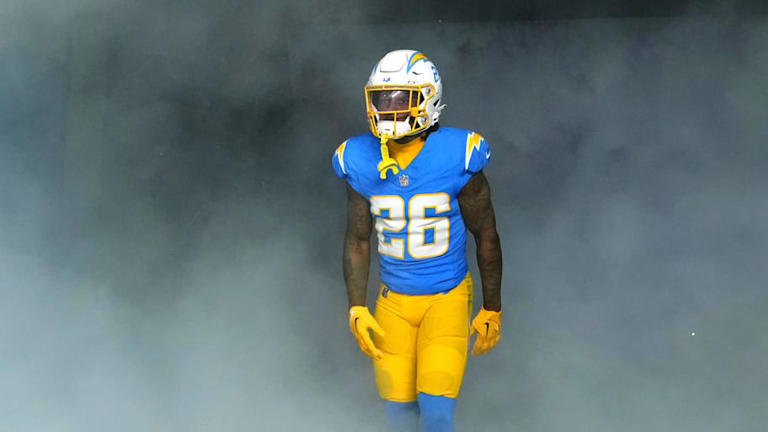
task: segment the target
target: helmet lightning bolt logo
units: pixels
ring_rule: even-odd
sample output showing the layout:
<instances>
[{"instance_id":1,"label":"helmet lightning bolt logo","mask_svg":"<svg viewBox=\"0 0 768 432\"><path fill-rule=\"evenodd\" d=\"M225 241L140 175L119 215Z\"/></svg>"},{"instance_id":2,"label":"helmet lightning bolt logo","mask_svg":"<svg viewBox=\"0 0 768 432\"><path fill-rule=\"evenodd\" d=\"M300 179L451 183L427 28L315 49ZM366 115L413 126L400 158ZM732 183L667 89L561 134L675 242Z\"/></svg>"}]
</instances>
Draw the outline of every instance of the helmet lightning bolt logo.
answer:
<instances>
[{"instance_id":1,"label":"helmet lightning bolt logo","mask_svg":"<svg viewBox=\"0 0 768 432\"><path fill-rule=\"evenodd\" d=\"M480 152L480 147L482 142L484 138L480 134L473 132L468 135L466 145L465 166L465 170L468 169L472 153L476 149Z\"/></svg>"},{"instance_id":2,"label":"helmet lightning bolt logo","mask_svg":"<svg viewBox=\"0 0 768 432\"><path fill-rule=\"evenodd\" d=\"M411 68L419 61L421 60L426 61L428 60L426 56L419 52L414 52L411 56L408 62L407 71L408 72L410 72Z\"/></svg>"}]
</instances>

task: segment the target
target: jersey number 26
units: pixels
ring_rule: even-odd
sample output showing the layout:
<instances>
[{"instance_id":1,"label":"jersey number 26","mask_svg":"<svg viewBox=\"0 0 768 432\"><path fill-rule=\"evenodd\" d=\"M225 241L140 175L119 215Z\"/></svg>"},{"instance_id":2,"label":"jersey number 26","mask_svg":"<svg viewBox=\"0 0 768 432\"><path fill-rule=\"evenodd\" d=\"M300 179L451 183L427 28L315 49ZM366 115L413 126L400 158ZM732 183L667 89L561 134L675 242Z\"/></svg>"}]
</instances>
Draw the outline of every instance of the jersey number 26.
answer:
<instances>
[{"instance_id":1,"label":"jersey number 26","mask_svg":"<svg viewBox=\"0 0 768 432\"><path fill-rule=\"evenodd\" d=\"M428 194L417 194L411 197L407 206L403 198L397 195L375 195L370 197L371 212L376 218L375 226L378 234L378 253L396 258L404 259L406 246L411 257L419 259L435 257L444 254L448 249L450 233L450 221L448 217L438 215L450 211L450 196L446 193L432 193ZM392 237L387 241L384 233L388 231L394 233L400 232L404 229L408 229L406 238L398 238ZM426 217L426 211L429 207L434 209L435 217ZM427 243L427 233L431 234L429 243ZM384 209L388 213L385 218Z\"/></svg>"}]
</instances>

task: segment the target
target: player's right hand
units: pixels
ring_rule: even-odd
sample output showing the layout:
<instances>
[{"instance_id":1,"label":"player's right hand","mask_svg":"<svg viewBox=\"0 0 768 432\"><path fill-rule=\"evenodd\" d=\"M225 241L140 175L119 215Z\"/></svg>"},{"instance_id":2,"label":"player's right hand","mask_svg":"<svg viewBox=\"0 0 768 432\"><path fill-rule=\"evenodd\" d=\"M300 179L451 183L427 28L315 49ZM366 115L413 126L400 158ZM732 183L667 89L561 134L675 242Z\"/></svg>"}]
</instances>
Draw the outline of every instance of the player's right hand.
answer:
<instances>
[{"instance_id":1,"label":"player's right hand","mask_svg":"<svg viewBox=\"0 0 768 432\"><path fill-rule=\"evenodd\" d=\"M367 355L377 360L382 358L383 354L375 345L372 340L369 330L370 330L383 337L385 333L371 314L366 306L352 306L349 311L349 321L350 329L359 344L362 351Z\"/></svg>"}]
</instances>

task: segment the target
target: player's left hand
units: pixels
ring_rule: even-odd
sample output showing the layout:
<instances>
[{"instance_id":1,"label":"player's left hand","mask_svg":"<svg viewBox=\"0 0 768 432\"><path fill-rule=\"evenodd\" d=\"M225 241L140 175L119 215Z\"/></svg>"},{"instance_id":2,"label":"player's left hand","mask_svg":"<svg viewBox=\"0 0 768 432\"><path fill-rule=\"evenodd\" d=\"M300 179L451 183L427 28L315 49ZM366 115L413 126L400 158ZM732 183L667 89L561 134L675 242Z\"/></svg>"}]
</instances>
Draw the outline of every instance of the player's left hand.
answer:
<instances>
[{"instance_id":1,"label":"player's left hand","mask_svg":"<svg viewBox=\"0 0 768 432\"><path fill-rule=\"evenodd\" d=\"M482 308L472 321L471 326L471 331L470 335L477 333L477 337L472 350L473 355L485 354L495 347L501 336L500 332L502 311L492 311Z\"/></svg>"}]
</instances>

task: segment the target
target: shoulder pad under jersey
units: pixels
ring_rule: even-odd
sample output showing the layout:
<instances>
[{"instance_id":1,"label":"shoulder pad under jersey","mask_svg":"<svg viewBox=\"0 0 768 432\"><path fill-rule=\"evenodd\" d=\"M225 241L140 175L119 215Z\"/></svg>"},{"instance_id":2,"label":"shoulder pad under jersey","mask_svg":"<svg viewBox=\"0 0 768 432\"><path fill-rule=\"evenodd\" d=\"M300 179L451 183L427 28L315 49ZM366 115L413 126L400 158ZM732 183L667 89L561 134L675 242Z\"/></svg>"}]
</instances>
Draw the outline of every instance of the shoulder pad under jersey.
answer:
<instances>
[{"instance_id":1,"label":"shoulder pad under jersey","mask_svg":"<svg viewBox=\"0 0 768 432\"><path fill-rule=\"evenodd\" d=\"M347 177L348 174L345 166L344 155L346 147L348 140L346 140L339 145L333 155L332 160L332 164L334 171L338 177L343 179Z\"/></svg>"},{"instance_id":2,"label":"shoulder pad under jersey","mask_svg":"<svg viewBox=\"0 0 768 432\"><path fill-rule=\"evenodd\" d=\"M479 172L487 165L491 158L491 153L490 148L486 140L481 135L476 132L467 131L464 165L464 170L472 174Z\"/></svg>"},{"instance_id":3,"label":"shoulder pad under jersey","mask_svg":"<svg viewBox=\"0 0 768 432\"><path fill-rule=\"evenodd\" d=\"M352 137L343 142L334 153L332 160L332 164L336 175L344 180L354 189L363 195L367 196L363 191L368 191L372 183L378 182L378 177L377 164L380 158L380 152L376 137L369 133Z\"/></svg>"}]
</instances>

